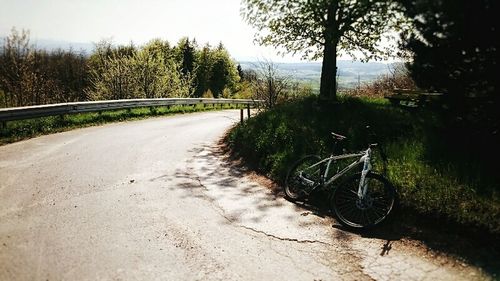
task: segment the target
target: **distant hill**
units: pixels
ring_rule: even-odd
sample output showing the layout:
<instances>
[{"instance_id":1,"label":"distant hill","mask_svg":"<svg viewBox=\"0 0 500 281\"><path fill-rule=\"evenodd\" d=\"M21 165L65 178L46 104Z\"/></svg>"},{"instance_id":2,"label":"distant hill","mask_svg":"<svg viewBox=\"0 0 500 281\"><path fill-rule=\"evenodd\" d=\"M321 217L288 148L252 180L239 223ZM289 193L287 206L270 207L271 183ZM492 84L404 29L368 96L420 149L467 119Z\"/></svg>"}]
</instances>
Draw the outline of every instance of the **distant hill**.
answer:
<instances>
[{"instance_id":1,"label":"distant hill","mask_svg":"<svg viewBox=\"0 0 500 281\"><path fill-rule=\"evenodd\" d=\"M339 60L337 63L338 67L339 87L348 88L355 88L358 84L358 77L359 79L359 83L368 83L383 75L391 74L390 70L394 68L394 64L383 63L379 62L369 62L365 63L357 61L343 60ZM314 89L319 89L321 70L321 62L305 62L303 63L276 63L281 75L288 76L295 80L312 84ZM243 69L259 69L259 63L257 62L242 61L239 62Z\"/></svg>"},{"instance_id":2,"label":"distant hill","mask_svg":"<svg viewBox=\"0 0 500 281\"><path fill-rule=\"evenodd\" d=\"M38 49L53 50L61 49L65 50L69 50L71 49L76 52L84 51L85 53L89 54L93 51L94 47L94 43L86 43L72 42L55 40L45 39L39 39L37 40L32 40L31 43L35 45Z\"/></svg>"},{"instance_id":3,"label":"distant hill","mask_svg":"<svg viewBox=\"0 0 500 281\"><path fill-rule=\"evenodd\" d=\"M50 51L59 49L66 50L72 50L76 52L84 52L87 54L91 54L94 48L94 43L88 43L72 42L59 40L43 39L31 39L30 44L34 45L38 49L42 49ZM6 37L0 37L0 43L2 43Z\"/></svg>"}]
</instances>

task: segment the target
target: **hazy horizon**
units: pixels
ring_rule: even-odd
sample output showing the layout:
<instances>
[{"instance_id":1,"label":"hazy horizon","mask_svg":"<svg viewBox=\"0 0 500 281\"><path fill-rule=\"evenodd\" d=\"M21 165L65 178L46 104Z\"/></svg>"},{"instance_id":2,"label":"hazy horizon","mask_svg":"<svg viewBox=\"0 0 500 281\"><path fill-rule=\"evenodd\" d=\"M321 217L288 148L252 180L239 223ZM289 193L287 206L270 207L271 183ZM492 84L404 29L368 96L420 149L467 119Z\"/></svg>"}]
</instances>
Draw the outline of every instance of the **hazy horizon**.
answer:
<instances>
[{"instance_id":1,"label":"hazy horizon","mask_svg":"<svg viewBox=\"0 0 500 281\"><path fill-rule=\"evenodd\" d=\"M70 1L62 0L0 0L0 37L8 36L13 28L30 30L30 38L33 43L44 41L65 42L80 46L110 39L116 44L128 44L132 42L137 45L142 45L155 38L164 39L175 45L182 37L195 38L200 45L208 43L214 47L221 42L225 45L232 57L238 60L250 60L254 61L268 59L277 62L303 62L300 54L294 56L290 55L280 56L274 47L262 47L254 44L254 29L244 22L240 14L240 1L230 0L213 0L209 1L187 0L172 0L168 1L152 0L74 0ZM351 59L351 57L339 55L339 59Z\"/></svg>"},{"instance_id":2,"label":"hazy horizon","mask_svg":"<svg viewBox=\"0 0 500 281\"><path fill-rule=\"evenodd\" d=\"M240 1L230 0L214 0L210 1L182 0L163 1L157 0L74 0L70 2L65 0L0 0L0 37L4 37L10 34L11 28L15 27L19 30L25 29L30 30L32 42L47 40L70 42L77 44L88 44L111 38L115 44L126 44L133 42L138 45L142 45L155 38L164 39L175 45L182 37L196 38L200 45L207 43L214 46L221 42L225 45L232 56L236 58L268 58L275 61L292 62L300 62L300 56L294 57L290 55L283 57L277 55L274 48L266 48L254 45L253 40L254 30L240 17Z\"/></svg>"}]
</instances>

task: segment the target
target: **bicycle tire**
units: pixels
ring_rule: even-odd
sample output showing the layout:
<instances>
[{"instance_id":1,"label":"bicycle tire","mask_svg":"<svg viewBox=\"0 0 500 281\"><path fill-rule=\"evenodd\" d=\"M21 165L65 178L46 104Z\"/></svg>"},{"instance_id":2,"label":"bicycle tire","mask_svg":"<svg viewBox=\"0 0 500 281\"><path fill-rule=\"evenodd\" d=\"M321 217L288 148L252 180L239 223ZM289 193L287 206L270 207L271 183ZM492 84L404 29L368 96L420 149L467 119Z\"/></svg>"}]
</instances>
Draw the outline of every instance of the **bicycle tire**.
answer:
<instances>
[{"instance_id":1,"label":"bicycle tire","mask_svg":"<svg viewBox=\"0 0 500 281\"><path fill-rule=\"evenodd\" d=\"M314 189L320 184L321 180L322 165L318 165L318 166L309 171L304 171L304 169L322 160L318 155L308 155L295 162L291 169L288 171L285 182L285 186L284 191L287 198L293 201L301 199L308 195L309 191ZM312 182L307 184L299 177L302 171L302 177Z\"/></svg>"},{"instance_id":2,"label":"bicycle tire","mask_svg":"<svg viewBox=\"0 0 500 281\"><path fill-rule=\"evenodd\" d=\"M345 182L336 188L331 198L330 202L333 213L336 218L340 223L348 228L361 230L374 227L388 220L389 217L397 206L398 198L396 190L390 182L384 176L371 172L366 175L366 179L370 181L367 196L367 200L361 202L358 198L357 194L361 173L354 174L344 181Z\"/></svg>"}]
</instances>

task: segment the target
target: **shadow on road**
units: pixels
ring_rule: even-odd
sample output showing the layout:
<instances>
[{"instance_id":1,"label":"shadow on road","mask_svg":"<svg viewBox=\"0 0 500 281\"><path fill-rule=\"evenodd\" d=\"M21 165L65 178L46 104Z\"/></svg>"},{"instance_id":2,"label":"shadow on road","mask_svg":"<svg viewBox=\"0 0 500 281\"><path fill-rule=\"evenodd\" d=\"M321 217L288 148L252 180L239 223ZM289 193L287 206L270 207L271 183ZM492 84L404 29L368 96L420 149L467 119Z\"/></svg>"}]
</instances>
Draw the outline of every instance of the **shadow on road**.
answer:
<instances>
[{"instance_id":1,"label":"shadow on road","mask_svg":"<svg viewBox=\"0 0 500 281\"><path fill-rule=\"evenodd\" d=\"M258 223L263 220L271 213L278 210L286 201L280 200L283 196L281 188L271 181L252 173L237 160L229 158L227 152L220 146L202 145L190 151L195 156L186 163L186 168L179 168L174 176L178 184L171 189L180 187L188 192L184 195L211 201L215 203L222 200L230 201L235 205L241 205L241 208L235 208L225 216L229 223L239 223L244 212L248 211L244 208L250 203L259 211L252 213L251 221ZM404 243L417 242L412 246L421 247L424 251L433 250L440 255L451 256L460 260L479 267L492 276L499 276L500 270L500 258L497 237L487 237L475 232L468 232L456 226L433 223L424 218L406 210L398 210L397 214L388 223L369 231L358 232L354 234L366 238L372 238L380 250L380 256L390 255L392 250L402 244L394 242L407 241ZM332 217L327 202L328 195L323 193L317 193L303 202L295 202L295 208L298 216L289 216L284 218L290 221L296 222L299 216L307 216L311 215L323 218ZM334 239L343 245L348 245L353 237L353 233L334 221ZM237 185L242 177L251 178L255 183L243 185ZM208 190L208 186L217 186L217 190ZM306 229L310 226L306 223L299 226ZM156 178L168 180L168 176ZM267 187L267 191L263 191L262 186Z\"/></svg>"},{"instance_id":2,"label":"shadow on road","mask_svg":"<svg viewBox=\"0 0 500 281\"><path fill-rule=\"evenodd\" d=\"M224 153L220 148L209 145L201 145L189 151L194 157L186 161L186 163L177 169L173 177L163 176L162 179L168 181L175 177L176 184L169 188L176 189L180 188L189 191L182 196L191 197L207 200L215 204L220 201L233 202L234 207L230 211L224 210L226 219L230 219L230 223L236 223L240 221L242 215L245 211L245 206L251 205L259 211L253 213L251 217L252 221L257 223L265 219L268 213L282 206L284 201L277 200L278 193L271 191L263 193L260 183L240 184L240 179L248 175L248 171L242 167L237 167L229 161L220 161L225 158ZM292 220L293 216L288 219ZM218 188L210 188L214 186ZM241 205L241 208L236 206Z\"/></svg>"}]
</instances>

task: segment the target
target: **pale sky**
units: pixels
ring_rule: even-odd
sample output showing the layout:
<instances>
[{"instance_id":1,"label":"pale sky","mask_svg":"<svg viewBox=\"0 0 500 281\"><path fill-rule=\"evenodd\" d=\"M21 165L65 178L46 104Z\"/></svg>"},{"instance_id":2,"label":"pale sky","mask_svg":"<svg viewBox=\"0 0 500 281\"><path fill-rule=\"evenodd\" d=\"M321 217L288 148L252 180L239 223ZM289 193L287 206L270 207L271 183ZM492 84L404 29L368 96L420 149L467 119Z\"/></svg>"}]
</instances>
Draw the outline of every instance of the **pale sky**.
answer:
<instances>
[{"instance_id":1,"label":"pale sky","mask_svg":"<svg viewBox=\"0 0 500 281\"><path fill-rule=\"evenodd\" d=\"M270 59L276 61L299 61L300 57L288 57L282 58L278 56L273 48L262 48L253 44L253 29L244 22L240 15L240 0L86 0L0 0L0 37L7 36L14 25L18 30L25 29L30 29L32 42L38 39L48 39L84 43L97 42L103 39L112 38L113 42L119 44L129 44L132 40L135 44L140 45L154 38L166 39L172 44L176 44L181 37L187 36L191 38L195 37L199 44L209 43L213 46L222 41L232 56L238 60L255 59Z\"/></svg>"}]
</instances>

